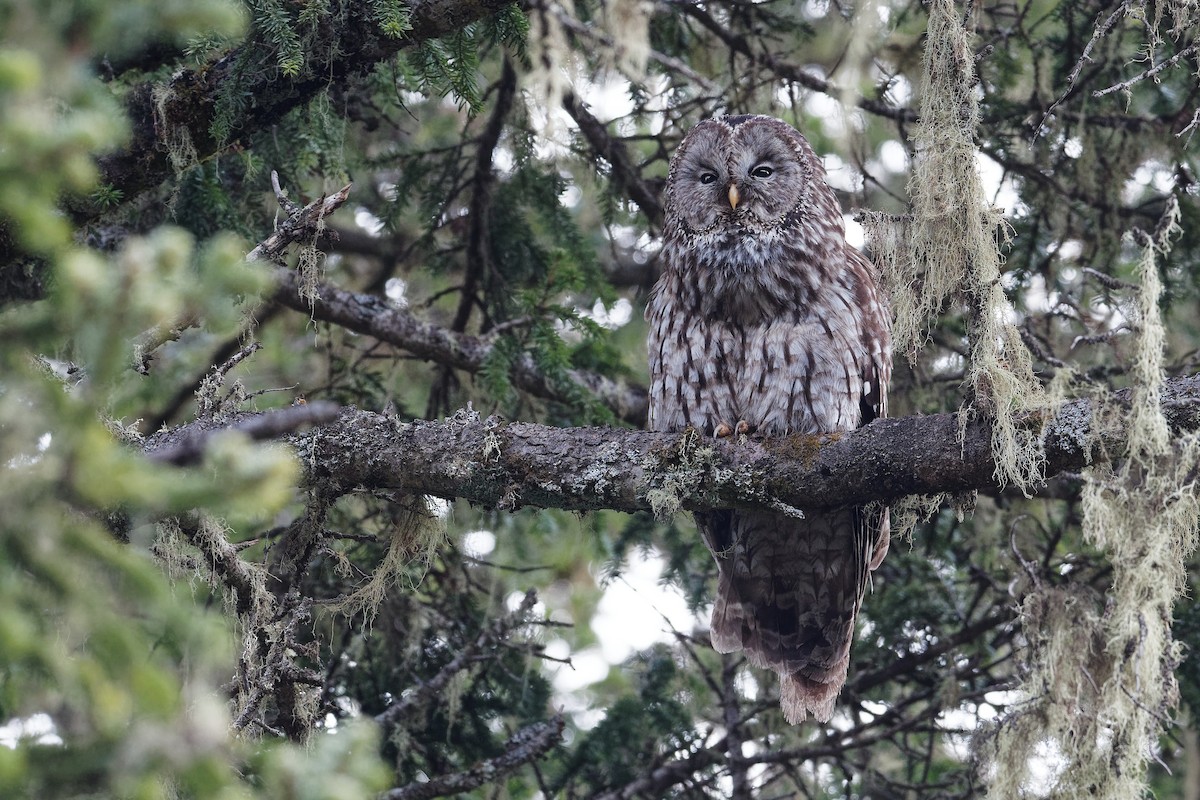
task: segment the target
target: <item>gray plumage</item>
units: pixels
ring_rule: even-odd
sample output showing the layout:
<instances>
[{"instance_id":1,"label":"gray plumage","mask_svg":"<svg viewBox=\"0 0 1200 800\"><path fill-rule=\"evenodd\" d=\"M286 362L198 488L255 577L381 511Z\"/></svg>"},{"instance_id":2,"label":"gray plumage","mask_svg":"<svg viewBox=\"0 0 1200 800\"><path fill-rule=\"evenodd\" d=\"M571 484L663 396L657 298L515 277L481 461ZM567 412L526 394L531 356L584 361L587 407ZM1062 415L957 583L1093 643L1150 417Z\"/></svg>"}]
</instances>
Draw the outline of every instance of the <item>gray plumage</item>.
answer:
<instances>
[{"instance_id":1,"label":"gray plumage","mask_svg":"<svg viewBox=\"0 0 1200 800\"><path fill-rule=\"evenodd\" d=\"M736 116L703 121L687 134L672 160L667 185L662 275L647 308L651 378L649 428L673 432L691 426L708 435L726 435L743 423L766 435L849 431L886 414L891 358L889 315L870 263L845 240L842 213L818 157L802 135L783 121L763 116ZM713 647L722 653L744 650L750 662L780 674L781 705L788 722L800 722L809 714L828 722L847 673L851 640L870 571L879 565L888 548L888 516L848 508L807 512L803 520L771 512L728 511L696 514L697 524L718 564L719 580L711 627Z\"/></svg>"}]
</instances>

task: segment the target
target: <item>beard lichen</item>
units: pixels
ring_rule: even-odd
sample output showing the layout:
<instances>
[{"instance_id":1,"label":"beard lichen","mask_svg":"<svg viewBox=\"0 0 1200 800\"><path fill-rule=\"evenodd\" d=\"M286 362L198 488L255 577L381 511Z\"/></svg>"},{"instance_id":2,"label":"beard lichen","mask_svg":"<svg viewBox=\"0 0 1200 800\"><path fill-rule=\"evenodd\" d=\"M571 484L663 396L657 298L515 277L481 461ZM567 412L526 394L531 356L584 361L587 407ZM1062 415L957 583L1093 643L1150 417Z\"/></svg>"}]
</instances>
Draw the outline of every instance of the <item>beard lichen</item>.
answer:
<instances>
[{"instance_id":1,"label":"beard lichen","mask_svg":"<svg viewBox=\"0 0 1200 800\"><path fill-rule=\"evenodd\" d=\"M157 83L152 87L151 94L155 126L160 133L161 141L174 172L177 177L188 168L198 163L198 153L187 127L171 119L167 106L174 98L174 93L169 84Z\"/></svg>"},{"instance_id":2,"label":"beard lichen","mask_svg":"<svg viewBox=\"0 0 1200 800\"><path fill-rule=\"evenodd\" d=\"M1030 641L1030 667L1023 689L1028 698L996 731L990 794L1006 798L1028 795L1029 765L1038 753L1051 749L1059 762L1052 795L1118 799L1146 796L1145 772L1179 694L1174 673L1182 656L1182 646L1171 637L1173 604L1187 589L1186 563L1196 550L1200 503L1194 477L1200 466L1200 436L1190 434L1174 440L1160 408L1165 332L1158 305L1162 289L1157 265L1178 229L1178 204L1171 198L1159 229L1153 235L1137 232L1127 239L1141 248L1137 270L1142 284L1132 316L1137 328L1130 374L1134 381L1132 409L1119 421L1128 430L1128 449L1120 463L1091 466L1085 474L1083 531L1086 541L1104 552L1112 566L1112 581L1103 604L1078 590L1058 589L1054 598L1033 591L1022 606L1023 626ZM1114 423L1100 403L1095 426Z\"/></svg>"},{"instance_id":3,"label":"beard lichen","mask_svg":"<svg viewBox=\"0 0 1200 800\"><path fill-rule=\"evenodd\" d=\"M708 476L720 479L729 475L718 475L714 449L705 443L700 433L695 428L689 427L681 433L674 447L648 456L642 465L646 478L646 483L638 489L645 497L656 520L668 521L683 509L682 499L704 483Z\"/></svg>"},{"instance_id":4,"label":"beard lichen","mask_svg":"<svg viewBox=\"0 0 1200 800\"><path fill-rule=\"evenodd\" d=\"M1033 374L1030 354L1011 320L1014 314L1001 285L1001 251L1009 231L999 211L987 204L976 160L974 137L980 121L971 32L963 22L954 0L933 0L929 6L928 36L924 59L925 81L919 120L913 133L916 153L909 185L913 215L901 218L867 214L864 218L894 314L893 338L897 351L907 353L911 360L930 339L930 323L956 298L966 302L969 351L965 380L972 401L961 410L962 432L971 416L981 415L992 421L992 448L996 480L1028 492L1043 476L1045 461L1041 427L1024 424L1031 413L1044 412L1054 404Z\"/></svg>"},{"instance_id":5,"label":"beard lichen","mask_svg":"<svg viewBox=\"0 0 1200 800\"><path fill-rule=\"evenodd\" d=\"M531 5L529 12L530 32L527 38L532 68L523 83L530 94L529 105L531 109L546 110L545 135L552 138L556 132L556 115L552 110L562 108L562 98L570 92L576 77L581 75L579 61L568 38L568 29L576 36L583 36L602 61L602 69L619 71L636 84L645 78L647 61L650 54L650 22L653 5L645 0L604 0L597 15L587 25L578 20L574 0L545 0ZM600 30L593 30L597 22Z\"/></svg>"},{"instance_id":6,"label":"beard lichen","mask_svg":"<svg viewBox=\"0 0 1200 800\"><path fill-rule=\"evenodd\" d=\"M394 515L386 554L365 583L353 592L330 606L330 611L353 617L362 617L364 625L369 626L392 587L406 580L410 581L409 589L415 588L436 554L446 541L446 530L440 518L431 512L425 496L414 496L392 506Z\"/></svg>"}]
</instances>

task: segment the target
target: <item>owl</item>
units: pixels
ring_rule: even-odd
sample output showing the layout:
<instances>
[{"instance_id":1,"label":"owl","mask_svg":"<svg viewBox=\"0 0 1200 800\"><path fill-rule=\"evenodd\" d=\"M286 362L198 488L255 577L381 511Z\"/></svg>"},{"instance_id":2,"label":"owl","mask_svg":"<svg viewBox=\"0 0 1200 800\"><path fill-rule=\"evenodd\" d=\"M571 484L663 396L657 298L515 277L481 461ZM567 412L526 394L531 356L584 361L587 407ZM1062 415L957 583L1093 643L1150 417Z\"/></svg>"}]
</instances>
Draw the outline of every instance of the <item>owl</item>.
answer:
<instances>
[{"instance_id":1,"label":"owl","mask_svg":"<svg viewBox=\"0 0 1200 800\"><path fill-rule=\"evenodd\" d=\"M672 159L667 183L661 277L647 305L650 387L649 428L661 431L695 430L716 437L752 432L768 435L833 433L852 430L886 415L891 359L890 315L870 262L846 241L842 214L821 162L806 139L787 123L770 117L746 115L710 119L691 128ZM712 645L721 653L744 651L750 663L779 673L782 711L792 725L811 715L827 723L847 674L851 642L870 573L881 563L889 544L888 512L853 508L806 510L803 519L773 511L739 510L696 513L696 523L717 563L718 584L711 624Z\"/></svg>"}]
</instances>

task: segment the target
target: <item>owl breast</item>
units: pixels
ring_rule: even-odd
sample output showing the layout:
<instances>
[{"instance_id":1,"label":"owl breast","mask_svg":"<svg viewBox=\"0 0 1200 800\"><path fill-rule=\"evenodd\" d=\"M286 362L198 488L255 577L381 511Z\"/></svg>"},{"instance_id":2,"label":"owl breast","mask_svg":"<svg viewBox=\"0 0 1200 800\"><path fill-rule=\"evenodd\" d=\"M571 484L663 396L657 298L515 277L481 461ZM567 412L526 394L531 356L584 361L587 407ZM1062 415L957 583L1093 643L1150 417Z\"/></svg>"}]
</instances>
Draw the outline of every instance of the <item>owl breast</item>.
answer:
<instances>
[{"instance_id":1,"label":"owl breast","mask_svg":"<svg viewBox=\"0 0 1200 800\"><path fill-rule=\"evenodd\" d=\"M852 298L853 288L838 284L846 271L837 267L845 264L844 244L802 217L783 225L772 226L764 230L735 224L702 235L668 238L663 255L679 266L683 283L682 292L693 304L693 311L708 319L722 319L743 326L764 324L782 317L798 321L821 311L822 295L829 291Z\"/></svg>"}]
</instances>

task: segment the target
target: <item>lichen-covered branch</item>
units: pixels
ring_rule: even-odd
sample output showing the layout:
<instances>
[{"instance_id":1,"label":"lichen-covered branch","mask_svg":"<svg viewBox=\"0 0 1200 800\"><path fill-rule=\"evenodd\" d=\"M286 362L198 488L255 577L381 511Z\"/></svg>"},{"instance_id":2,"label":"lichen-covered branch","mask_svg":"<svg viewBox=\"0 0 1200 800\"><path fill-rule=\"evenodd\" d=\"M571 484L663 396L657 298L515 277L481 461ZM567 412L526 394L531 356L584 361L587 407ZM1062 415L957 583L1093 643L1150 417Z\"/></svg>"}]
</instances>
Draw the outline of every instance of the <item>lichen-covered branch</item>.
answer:
<instances>
[{"instance_id":1,"label":"lichen-covered branch","mask_svg":"<svg viewBox=\"0 0 1200 800\"><path fill-rule=\"evenodd\" d=\"M332 323L402 348L418 357L470 372L477 372L482 368L493 346L489 337L457 332L423 321L406 309L399 308L381 297L353 292L328 284L318 284L312 304L302 295L303 279L291 269L277 268L274 274L277 283L273 299L283 305L309 315L314 319ZM569 370L566 377L588 390L620 419L639 426L646 417L647 397L644 388L628 386L597 374L578 370ZM512 381L515 386L538 397L562 401L569 401L569 388L558 384L533 362L532 357L525 355L513 366Z\"/></svg>"},{"instance_id":2,"label":"lichen-covered branch","mask_svg":"<svg viewBox=\"0 0 1200 800\"><path fill-rule=\"evenodd\" d=\"M289 216L277 229L246 255L248 261L264 260L273 261L279 258L292 243L303 240L315 241L323 226L323 220L343 205L348 198L352 183L332 194L324 196L304 207L300 206L289 200L279 183L277 172L273 170L271 174L272 189L281 207Z\"/></svg>"},{"instance_id":3,"label":"lichen-covered branch","mask_svg":"<svg viewBox=\"0 0 1200 800\"><path fill-rule=\"evenodd\" d=\"M276 439L303 427L328 423L338 416L338 407L334 403L322 401L254 414L243 415L232 421L225 418L208 418L174 429L153 437L146 451L148 456L155 461L180 465L191 464L200 461L212 437L226 431L236 431L254 440Z\"/></svg>"},{"instance_id":4,"label":"lichen-covered branch","mask_svg":"<svg viewBox=\"0 0 1200 800\"><path fill-rule=\"evenodd\" d=\"M496 780L520 766L535 760L559 743L565 723L561 716L556 716L551 719L526 726L517 732L509 742L505 752L498 756L480 762L470 769L463 772L440 776L389 791L381 795L386 800L430 800L434 798L460 794Z\"/></svg>"},{"instance_id":5,"label":"lichen-covered branch","mask_svg":"<svg viewBox=\"0 0 1200 800\"><path fill-rule=\"evenodd\" d=\"M946 414L878 420L852 433L824 436L794 436L771 439L713 440L694 433L661 433L605 428L561 428L483 418L464 411L445 421L404 423L384 415L347 408L335 422L291 438L307 470L306 481L336 495L365 487L464 499L486 506L512 509L527 506L580 510L612 509L626 512L739 507L818 507L891 500L907 495L966 491L997 487L988 422L970 421L961 440L958 417ZM1125 428L1118 424L1094 431L1091 400L1078 400L1062 405L1055 415L1025 417L1021 424L1044 431L1048 477L1121 456L1126 447ZM1200 375L1168 381L1161 404L1173 431L1200 430ZM1129 394L1121 391L1105 403L1115 421L1130 402Z\"/></svg>"}]
</instances>

